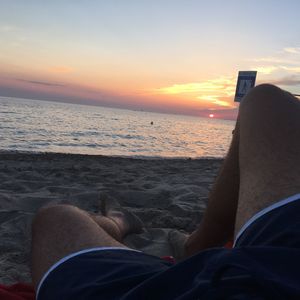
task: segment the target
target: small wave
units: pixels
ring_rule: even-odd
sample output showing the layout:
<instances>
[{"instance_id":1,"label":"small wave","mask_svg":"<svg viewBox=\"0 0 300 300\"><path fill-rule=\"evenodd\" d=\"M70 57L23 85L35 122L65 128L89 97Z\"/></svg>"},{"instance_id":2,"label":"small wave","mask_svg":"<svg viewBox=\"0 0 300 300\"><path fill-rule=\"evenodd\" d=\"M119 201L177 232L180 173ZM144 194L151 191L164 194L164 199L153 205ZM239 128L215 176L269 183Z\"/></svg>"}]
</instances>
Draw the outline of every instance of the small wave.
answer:
<instances>
[{"instance_id":1,"label":"small wave","mask_svg":"<svg viewBox=\"0 0 300 300\"><path fill-rule=\"evenodd\" d=\"M145 137L141 135L137 135L123 134L112 134L111 137L115 139L119 138L124 139L131 139L144 140L145 138Z\"/></svg>"},{"instance_id":2,"label":"small wave","mask_svg":"<svg viewBox=\"0 0 300 300\"><path fill-rule=\"evenodd\" d=\"M19 113L12 111L0 111L0 114L19 114Z\"/></svg>"},{"instance_id":3,"label":"small wave","mask_svg":"<svg viewBox=\"0 0 300 300\"><path fill-rule=\"evenodd\" d=\"M82 145L78 143L77 144L75 143L53 143L52 146L64 147L68 148L73 147L82 147Z\"/></svg>"}]
</instances>

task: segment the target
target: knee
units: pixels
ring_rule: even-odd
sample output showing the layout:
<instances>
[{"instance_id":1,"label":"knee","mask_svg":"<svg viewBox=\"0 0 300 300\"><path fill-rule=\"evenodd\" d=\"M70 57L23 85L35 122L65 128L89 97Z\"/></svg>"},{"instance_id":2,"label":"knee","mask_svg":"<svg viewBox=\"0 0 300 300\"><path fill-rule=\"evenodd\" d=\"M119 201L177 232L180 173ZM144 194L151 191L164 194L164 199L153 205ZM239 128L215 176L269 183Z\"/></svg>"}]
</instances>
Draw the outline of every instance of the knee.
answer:
<instances>
[{"instance_id":1,"label":"knee","mask_svg":"<svg viewBox=\"0 0 300 300\"><path fill-rule=\"evenodd\" d=\"M286 105L286 101L287 93L279 88L273 85L269 84L261 84L251 90L245 97L242 101L240 107L240 112L246 111L245 113L249 114L252 110L256 114L260 112L279 109L282 105Z\"/></svg>"},{"instance_id":2,"label":"knee","mask_svg":"<svg viewBox=\"0 0 300 300\"><path fill-rule=\"evenodd\" d=\"M51 205L53 206L48 206L40 208L37 212L33 220L32 225L32 232L33 234L37 231L41 232L44 228L50 229L48 228L51 227L51 224L56 224L67 220L67 216L69 211L77 210L77 208L73 206L69 205Z\"/></svg>"},{"instance_id":3,"label":"knee","mask_svg":"<svg viewBox=\"0 0 300 300\"><path fill-rule=\"evenodd\" d=\"M252 89L244 98L241 103L241 106L255 105L256 107L257 105L261 106L270 101L273 101L284 93L281 89L273 85L269 84L261 84Z\"/></svg>"},{"instance_id":4,"label":"knee","mask_svg":"<svg viewBox=\"0 0 300 300\"><path fill-rule=\"evenodd\" d=\"M266 84L261 84L255 87L250 91L253 93L254 93L259 96L267 96L272 95L274 94L283 92L280 88L276 86L271 84L265 83Z\"/></svg>"}]
</instances>

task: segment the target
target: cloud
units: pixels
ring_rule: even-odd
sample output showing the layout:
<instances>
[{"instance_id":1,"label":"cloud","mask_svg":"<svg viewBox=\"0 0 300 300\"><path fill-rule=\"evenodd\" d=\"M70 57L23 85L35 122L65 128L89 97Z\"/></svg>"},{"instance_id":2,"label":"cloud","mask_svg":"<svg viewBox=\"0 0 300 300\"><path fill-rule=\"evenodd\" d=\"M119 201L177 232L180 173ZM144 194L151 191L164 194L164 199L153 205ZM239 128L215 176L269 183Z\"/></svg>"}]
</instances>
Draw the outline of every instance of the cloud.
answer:
<instances>
[{"instance_id":1,"label":"cloud","mask_svg":"<svg viewBox=\"0 0 300 300\"><path fill-rule=\"evenodd\" d=\"M296 66L290 66L281 65L277 66L263 66L251 67L252 70L256 70L257 72L265 75L269 75L277 71L286 71L290 73L300 73L300 66L294 65Z\"/></svg>"},{"instance_id":2,"label":"cloud","mask_svg":"<svg viewBox=\"0 0 300 300\"><path fill-rule=\"evenodd\" d=\"M234 89L232 89L232 87L233 83L232 78L227 78L223 77L225 78L220 78L209 80L202 82L198 83L193 82L195 83L173 84L175 85L160 88L154 89L154 92L156 92L160 94L174 94L172 95L178 94L197 93L210 92L218 90L221 90L228 95L230 95L234 93Z\"/></svg>"},{"instance_id":3,"label":"cloud","mask_svg":"<svg viewBox=\"0 0 300 300\"><path fill-rule=\"evenodd\" d=\"M232 107L232 104L228 102L223 100L219 100L219 96L217 95L209 95L205 96L201 96L196 98L200 99L204 101L207 101L211 103L215 104L219 106L228 107Z\"/></svg>"},{"instance_id":4,"label":"cloud","mask_svg":"<svg viewBox=\"0 0 300 300\"><path fill-rule=\"evenodd\" d=\"M152 93L156 94L167 95L176 95L183 96L192 100L198 100L205 101L218 106L229 107L233 105L223 99L233 96L235 92L236 79L232 77L220 77L218 78L212 79L201 82L184 83L180 84L174 84L169 86L153 89Z\"/></svg>"},{"instance_id":5,"label":"cloud","mask_svg":"<svg viewBox=\"0 0 300 300\"><path fill-rule=\"evenodd\" d=\"M15 26L11 25L0 25L0 32L4 33L9 32L17 31L19 29Z\"/></svg>"},{"instance_id":6,"label":"cloud","mask_svg":"<svg viewBox=\"0 0 300 300\"><path fill-rule=\"evenodd\" d=\"M280 63L278 64L289 63L294 63L295 61L290 60L282 58L274 57L263 57L261 58L256 58L250 59L250 61L257 62L270 63L275 64Z\"/></svg>"},{"instance_id":7,"label":"cloud","mask_svg":"<svg viewBox=\"0 0 300 300\"><path fill-rule=\"evenodd\" d=\"M296 54L300 54L300 47L286 47L288 48L284 48L284 51L288 53Z\"/></svg>"},{"instance_id":8,"label":"cloud","mask_svg":"<svg viewBox=\"0 0 300 300\"><path fill-rule=\"evenodd\" d=\"M54 66L56 67L52 67L48 69L49 72L58 73L70 73L74 71L74 69L70 67L66 66Z\"/></svg>"},{"instance_id":9,"label":"cloud","mask_svg":"<svg viewBox=\"0 0 300 300\"><path fill-rule=\"evenodd\" d=\"M60 87L64 87L65 85L66 84L58 83L45 82L41 81L29 80L20 79L16 79L16 80L27 83L46 86Z\"/></svg>"},{"instance_id":10,"label":"cloud","mask_svg":"<svg viewBox=\"0 0 300 300\"><path fill-rule=\"evenodd\" d=\"M250 69L256 70L259 74L260 73L268 75L278 70L278 67L272 66L264 66L260 67L254 67Z\"/></svg>"},{"instance_id":11,"label":"cloud","mask_svg":"<svg viewBox=\"0 0 300 300\"><path fill-rule=\"evenodd\" d=\"M255 67L251 68L255 70L264 75L268 75L272 74L276 72L279 73L279 72L283 73L284 71L287 73L300 73L300 64L299 59L300 51L300 47L286 47L279 51L274 54L276 55L265 56L267 57L253 58L249 60L259 63Z\"/></svg>"},{"instance_id":12,"label":"cloud","mask_svg":"<svg viewBox=\"0 0 300 300\"><path fill-rule=\"evenodd\" d=\"M271 83L276 85L293 86L300 85L300 77L292 76L288 77L285 77L277 80L271 81Z\"/></svg>"},{"instance_id":13,"label":"cloud","mask_svg":"<svg viewBox=\"0 0 300 300\"><path fill-rule=\"evenodd\" d=\"M281 66L282 69L287 71L296 73L300 73L300 66L294 67Z\"/></svg>"}]
</instances>

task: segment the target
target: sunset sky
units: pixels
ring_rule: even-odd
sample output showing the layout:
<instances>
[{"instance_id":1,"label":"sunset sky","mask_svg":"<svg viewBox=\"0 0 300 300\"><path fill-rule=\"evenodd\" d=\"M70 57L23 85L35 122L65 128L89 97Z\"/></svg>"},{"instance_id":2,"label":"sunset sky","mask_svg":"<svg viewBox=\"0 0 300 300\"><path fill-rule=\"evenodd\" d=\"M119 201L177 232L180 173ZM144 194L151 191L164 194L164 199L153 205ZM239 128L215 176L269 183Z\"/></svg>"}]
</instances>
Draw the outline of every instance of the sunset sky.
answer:
<instances>
[{"instance_id":1,"label":"sunset sky","mask_svg":"<svg viewBox=\"0 0 300 300\"><path fill-rule=\"evenodd\" d=\"M235 118L237 105L233 101L238 70L258 70L257 83L270 82L295 93L300 94L300 0L254 0L250 1L230 0L224 1L180 0L67 0L53 0L49 1L31 0L0 0L0 96L5 96L62 101L86 104L93 104L134 109L207 116L213 112L217 118Z\"/></svg>"}]
</instances>

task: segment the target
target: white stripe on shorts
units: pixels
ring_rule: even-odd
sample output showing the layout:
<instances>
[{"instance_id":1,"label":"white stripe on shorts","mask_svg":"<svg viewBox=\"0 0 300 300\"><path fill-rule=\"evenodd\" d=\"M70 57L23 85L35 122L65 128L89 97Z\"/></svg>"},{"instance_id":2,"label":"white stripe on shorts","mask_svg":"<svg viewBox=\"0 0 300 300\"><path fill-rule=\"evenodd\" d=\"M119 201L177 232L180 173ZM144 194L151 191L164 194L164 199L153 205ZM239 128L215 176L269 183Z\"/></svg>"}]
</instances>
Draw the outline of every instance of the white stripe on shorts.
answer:
<instances>
[{"instance_id":1,"label":"white stripe on shorts","mask_svg":"<svg viewBox=\"0 0 300 300\"><path fill-rule=\"evenodd\" d=\"M300 193L295 195L294 195L279 201L263 209L250 218L242 227L239 231L236 237L234 242L233 246L234 248L237 242L237 241L246 230L252 224L258 219L267 213L275 209L280 207L297 200L300 200Z\"/></svg>"},{"instance_id":2,"label":"white stripe on shorts","mask_svg":"<svg viewBox=\"0 0 300 300\"><path fill-rule=\"evenodd\" d=\"M53 265L49 268L49 270L45 273L40 282L38 286L36 295L36 299L38 299L39 293L40 290L42 285L51 272L59 266L68 260L79 255L87 253L96 251L111 250L122 250L129 251L142 252L140 251L128 248L122 247L94 247L96 248L91 248L82 250L68 255L58 261Z\"/></svg>"}]
</instances>

